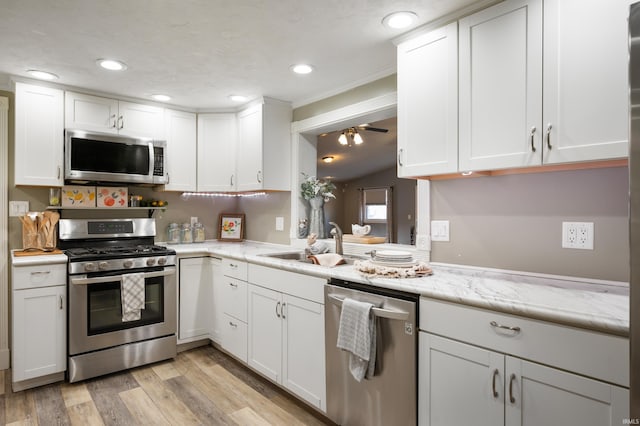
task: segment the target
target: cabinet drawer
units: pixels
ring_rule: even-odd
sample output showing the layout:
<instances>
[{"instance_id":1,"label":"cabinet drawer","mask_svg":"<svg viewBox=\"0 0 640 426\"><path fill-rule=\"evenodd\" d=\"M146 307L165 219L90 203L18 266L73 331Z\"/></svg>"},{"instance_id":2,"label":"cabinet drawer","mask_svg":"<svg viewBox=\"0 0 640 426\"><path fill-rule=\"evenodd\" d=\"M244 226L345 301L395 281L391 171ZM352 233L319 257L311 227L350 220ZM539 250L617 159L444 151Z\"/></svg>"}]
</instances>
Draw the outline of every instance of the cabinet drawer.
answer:
<instances>
[{"instance_id":1,"label":"cabinet drawer","mask_svg":"<svg viewBox=\"0 0 640 426\"><path fill-rule=\"evenodd\" d=\"M244 322L225 314L224 317L223 323L220 328L221 330L222 340L221 344L224 349L237 358L247 364L247 347L248 343L247 338L247 324Z\"/></svg>"},{"instance_id":2,"label":"cabinet drawer","mask_svg":"<svg viewBox=\"0 0 640 426\"><path fill-rule=\"evenodd\" d=\"M225 276L223 277L222 290L223 308L224 313L229 315L239 320L246 322L247 320L247 282Z\"/></svg>"},{"instance_id":3,"label":"cabinet drawer","mask_svg":"<svg viewBox=\"0 0 640 426\"><path fill-rule=\"evenodd\" d=\"M12 280L13 290L64 285L67 283L66 264L52 264L48 265L27 266L17 267L12 268Z\"/></svg>"},{"instance_id":4,"label":"cabinet drawer","mask_svg":"<svg viewBox=\"0 0 640 426\"><path fill-rule=\"evenodd\" d=\"M555 367L623 386L629 387L629 342L627 338L531 319L453 303L422 298L420 302L420 330L454 339ZM519 330L511 330L505 327L519 328Z\"/></svg>"},{"instance_id":5,"label":"cabinet drawer","mask_svg":"<svg viewBox=\"0 0 640 426\"><path fill-rule=\"evenodd\" d=\"M224 275L246 281L247 279L247 262L239 261L231 259L223 259L222 266Z\"/></svg>"},{"instance_id":6,"label":"cabinet drawer","mask_svg":"<svg viewBox=\"0 0 640 426\"><path fill-rule=\"evenodd\" d=\"M258 285L283 293L309 300L324 305L324 286L327 281L326 279L307 275L254 264L250 264L248 270L248 281L252 284Z\"/></svg>"}]
</instances>

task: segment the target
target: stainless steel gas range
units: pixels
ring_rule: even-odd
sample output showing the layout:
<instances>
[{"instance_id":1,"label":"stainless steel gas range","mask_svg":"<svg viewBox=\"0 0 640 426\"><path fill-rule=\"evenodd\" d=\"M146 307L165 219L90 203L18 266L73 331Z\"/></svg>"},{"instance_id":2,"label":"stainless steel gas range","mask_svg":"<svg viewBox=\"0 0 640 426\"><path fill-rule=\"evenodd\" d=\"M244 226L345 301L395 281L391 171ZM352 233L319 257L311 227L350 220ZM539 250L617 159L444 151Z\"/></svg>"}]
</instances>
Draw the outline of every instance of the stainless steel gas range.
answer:
<instances>
[{"instance_id":1,"label":"stainless steel gas range","mask_svg":"<svg viewBox=\"0 0 640 426\"><path fill-rule=\"evenodd\" d=\"M59 241L68 258L68 381L73 382L153 362L176 357L176 251L160 246L154 245L155 219L132 219L62 219L59 223ZM132 318L127 308L130 303L126 298L137 284L138 310ZM132 282L134 287L127 287Z\"/></svg>"}]
</instances>

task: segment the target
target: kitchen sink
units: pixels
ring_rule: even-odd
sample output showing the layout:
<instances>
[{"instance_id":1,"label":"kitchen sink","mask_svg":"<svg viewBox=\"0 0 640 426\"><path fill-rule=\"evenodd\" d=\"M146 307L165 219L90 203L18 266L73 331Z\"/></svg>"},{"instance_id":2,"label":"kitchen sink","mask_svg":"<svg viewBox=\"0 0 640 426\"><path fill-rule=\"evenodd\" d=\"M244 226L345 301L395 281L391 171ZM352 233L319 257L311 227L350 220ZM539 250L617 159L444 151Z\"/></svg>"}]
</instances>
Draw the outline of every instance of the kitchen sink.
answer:
<instances>
[{"instance_id":1,"label":"kitchen sink","mask_svg":"<svg viewBox=\"0 0 640 426\"><path fill-rule=\"evenodd\" d=\"M303 263L314 264L311 260L307 258L307 253L303 251L294 251L290 252L283 252L262 254L259 256L267 257L284 260L295 262L299 262ZM351 265L357 260L363 260L367 258L362 256L348 255L343 255L343 259L345 260L346 264Z\"/></svg>"}]
</instances>

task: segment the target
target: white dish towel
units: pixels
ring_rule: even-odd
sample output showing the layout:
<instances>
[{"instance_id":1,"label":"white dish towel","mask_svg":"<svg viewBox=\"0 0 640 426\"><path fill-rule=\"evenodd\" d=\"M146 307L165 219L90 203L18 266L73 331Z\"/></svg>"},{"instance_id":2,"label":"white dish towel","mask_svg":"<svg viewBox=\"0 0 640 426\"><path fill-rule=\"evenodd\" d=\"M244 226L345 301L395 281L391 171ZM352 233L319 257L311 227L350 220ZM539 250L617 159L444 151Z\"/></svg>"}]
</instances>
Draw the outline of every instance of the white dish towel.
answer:
<instances>
[{"instance_id":1,"label":"white dish towel","mask_svg":"<svg viewBox=\"0 0 640 426\"><path fill-rule=\"evenodd\" d=\"M364 378L371 379L374 374L376 358L376 324L375 317L371 309L375 306L370 303L357 301L349 298L345 298L342 304L342 308L339 325L337 343L337 347L349 352L349 369L353 377L359 382Z\"/></svg>"},{"instance_id":2,"label":"white dish towel","mask_svg":"<svg viewBox=\"0 0 640 426\"><path fill-rule=\"evenodd\" d=\"M145 282L144 273L132 273L123 275L121 281L121 294L122 316L122 322L134 321L141 319L141 311L145 306Z\"/></svg>"}]
</instances>

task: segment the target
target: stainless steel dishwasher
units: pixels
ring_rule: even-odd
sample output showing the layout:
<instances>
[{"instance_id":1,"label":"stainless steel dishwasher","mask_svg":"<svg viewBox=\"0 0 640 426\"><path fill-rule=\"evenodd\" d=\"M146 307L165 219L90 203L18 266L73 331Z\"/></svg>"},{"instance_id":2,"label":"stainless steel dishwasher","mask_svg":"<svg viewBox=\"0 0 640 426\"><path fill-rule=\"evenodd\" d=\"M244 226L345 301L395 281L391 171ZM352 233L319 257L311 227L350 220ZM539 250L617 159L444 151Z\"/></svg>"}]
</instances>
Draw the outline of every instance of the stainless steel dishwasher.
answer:
<instances>
[{"instance_id":1,"label":"stainless steel dishwasher","mask_svg":"<svg viewBox=\"0 0 640 426\"><path fill-rule=\"evenodd\" d=\"M330 419L340 425L356 426L395 425L417 425L417 295L335 279L331 279L325 287L325 330L327 401L327 414ZM353 378L349 370L349 353L336 347L342 301L345 297L374 304L373 313L376 317L377 329L377 351L375 375L370 379L364 379L359 383Z\"/></svg>"}]
</instances>

